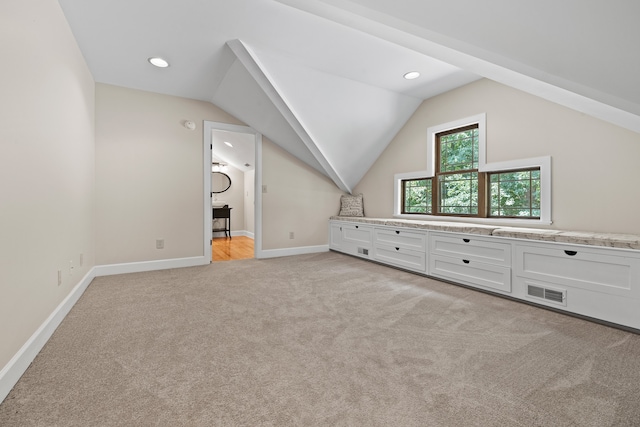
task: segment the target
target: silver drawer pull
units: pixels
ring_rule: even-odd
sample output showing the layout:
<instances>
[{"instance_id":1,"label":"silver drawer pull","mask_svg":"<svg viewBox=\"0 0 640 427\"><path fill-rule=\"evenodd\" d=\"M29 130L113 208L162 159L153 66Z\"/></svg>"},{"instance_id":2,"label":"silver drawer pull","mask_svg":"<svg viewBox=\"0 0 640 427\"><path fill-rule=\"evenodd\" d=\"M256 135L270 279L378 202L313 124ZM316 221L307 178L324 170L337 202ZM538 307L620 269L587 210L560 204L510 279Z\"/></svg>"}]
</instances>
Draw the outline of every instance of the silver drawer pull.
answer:
<instances>
[{"instance_id":1,"label":"silver drawer pull","mask_svg":"<svg viewBox=\"0 0 640 427\"><path fill-rule=\"evenodd\" d=\"M575 256L577 253L577 251L572 251L566 250L564 251L566 255L571 256Z\"/></svg>"},{"instance_id":2,"label":"silver drawer pull","mask_svg":"<svg viewBox=\"0 0 640 427\"><path fill-rule=\"evenodd\" d=\"M463 259L463 261L462 259L463 263L468 264L471 262L468 260Z\"/></svg>"},{"instance_id":3,"label":"silver drawer pull","mask_svg":"<svg viewBox=\"0 0 640 427\"><path fill-rule=\"evenodd\" d=\"M470 242L470 239L463 238L463 241L467 243Z\"/></svg>"}]
</instances>

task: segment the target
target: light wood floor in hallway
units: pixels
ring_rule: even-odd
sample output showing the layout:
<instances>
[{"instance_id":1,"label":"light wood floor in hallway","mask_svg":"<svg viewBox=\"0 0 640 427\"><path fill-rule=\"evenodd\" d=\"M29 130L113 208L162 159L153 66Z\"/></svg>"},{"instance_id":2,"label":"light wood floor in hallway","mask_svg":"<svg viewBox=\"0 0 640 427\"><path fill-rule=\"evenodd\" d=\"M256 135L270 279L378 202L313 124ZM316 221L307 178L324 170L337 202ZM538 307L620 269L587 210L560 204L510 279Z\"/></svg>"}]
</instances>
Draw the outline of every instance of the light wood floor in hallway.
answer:
<instances>
[{"instance_id":1,"label":"light wood floor in hallway","mask_svg":"<svg viewBox=\"0 0 640 427\"><path fill-rule=\"evenodd\" d=\"M254 240L248 237L242 236L236 236L232 238L223 237L217 238L213 238L212 245L212 262L244 259L249 259L254 258Z\"/></svg>"}]
</instances>

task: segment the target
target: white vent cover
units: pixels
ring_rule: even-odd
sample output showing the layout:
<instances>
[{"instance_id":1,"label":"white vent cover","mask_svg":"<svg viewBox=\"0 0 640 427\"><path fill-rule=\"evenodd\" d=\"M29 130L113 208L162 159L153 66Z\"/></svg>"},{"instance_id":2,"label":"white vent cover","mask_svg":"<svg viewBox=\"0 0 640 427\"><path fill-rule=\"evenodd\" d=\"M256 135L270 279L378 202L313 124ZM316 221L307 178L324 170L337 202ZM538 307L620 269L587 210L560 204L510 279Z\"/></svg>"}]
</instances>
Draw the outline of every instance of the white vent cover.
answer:
<instances>
[{"instance_id":1,"label":"white vent cover","mask_svg":"<svg viewBox=\"0 0 640 427\"><path fill-rule=\"evenodd\" d=\"M358 251L358 253L364 255L368 255L369 251L369 250L365 248L360 248L359 246Z\"/></svg>"},{"instance_id":2,"label":"white vent cover","mask_svg":"<svg viewBox=\"0 0 640 427\"><path fill-rule=\"evenodd\" d=\"M542 299L549 302L566 306L566 290L562 290L546 288L541 286L528 285L527 290L527 295L534 298L538 299Z\"/></svg>"}]
</instances>

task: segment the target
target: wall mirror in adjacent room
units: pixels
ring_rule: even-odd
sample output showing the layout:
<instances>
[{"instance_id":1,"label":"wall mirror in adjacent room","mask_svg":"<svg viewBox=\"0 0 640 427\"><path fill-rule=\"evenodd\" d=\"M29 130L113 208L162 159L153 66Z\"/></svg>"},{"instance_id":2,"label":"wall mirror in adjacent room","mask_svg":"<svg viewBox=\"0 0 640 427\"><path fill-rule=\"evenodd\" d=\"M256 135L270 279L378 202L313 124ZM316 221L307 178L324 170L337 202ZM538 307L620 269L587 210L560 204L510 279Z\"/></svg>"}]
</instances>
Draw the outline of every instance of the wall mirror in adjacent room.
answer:
<instances>
[{"instance_id":1,"label":"wall mirror in adjacent room","mask_svg":"<svg viewBox=\"0 0 640 427\"><path fill-rule=\"evenodd\" d=\"M222 193L228 190L231 186L231 178L226 174L222 172L212 172L212 182L211 193Z\"/></svg>"}]
</instances>

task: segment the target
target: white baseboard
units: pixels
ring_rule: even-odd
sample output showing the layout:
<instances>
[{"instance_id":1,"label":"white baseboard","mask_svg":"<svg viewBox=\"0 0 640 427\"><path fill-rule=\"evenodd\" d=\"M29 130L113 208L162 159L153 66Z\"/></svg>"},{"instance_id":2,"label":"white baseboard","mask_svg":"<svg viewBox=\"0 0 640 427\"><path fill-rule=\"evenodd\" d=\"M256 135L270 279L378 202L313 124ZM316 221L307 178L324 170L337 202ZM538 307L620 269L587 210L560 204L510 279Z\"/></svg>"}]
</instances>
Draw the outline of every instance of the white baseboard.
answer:
<instances>
[{"instance_id":1,"label":"white baseboard","mask_svg":"<svg viewBox=\"0 0 640 427\"><path fill-rule=\"evenodd\" d=\"M236 231L231 231L231 236L243 236L248 237L254 239L254 234L255 233L244 230L234 230ZM225 232L213 232L211 236L215 238L218 237L225 237Z\"/></svg>"},{"instance_id":2,"label":"white baseboard","mask_svg":"<svg viewBox=\"0 0 640 427\"><path fill-rule=\"evenodd\" d=\"M94 267L89 271L27 341L7 364L0 371L0 402L3 401L30 365L63 320L96 276Z\"/></svg>"},{"instance_id":3,"label":"white baseboard","mask_svg":"<svg viewBox=\"0 0 640 427\"><path fill-rule=\"evenodd\" d=\"M329 245L320 245L318 246L310 246L289 248L279 249L263 250L258 253L258 258L262 259L288 256L305 254L327 252L329 251Z\"/></svg>"},{"instance_id":4,"label":"white baseboard","mask_svg":"<svg viewBox=\"0 0 640 427\"><path fill-rule=\"evenodd\" d=\"M211 261L202 256L196 257L162 260L116 264L95 266L90 270L28 340L0 372L0 403L4 400L52 335L95 277L129 273L142 272L204 265L208 265ZM326 252L330 249L328 245L302 247L267 250L260 251L258 258L271 258L304 254ZM252 232L250 237L254 237Z\"/></svg>"},{"instance_id":5,"label":"white baseboard","mask_svg":"<svg viewBox=\"0 0 640 427\"><path fill-rule=\"evenodd\" d=\"M176 268L189 267L196 266L207 265L212 261L202 256L197 257L183 258L127 263L95 266L95 275L96 277L120 274L142 272Z\"/></svg>"}]
</instances>

